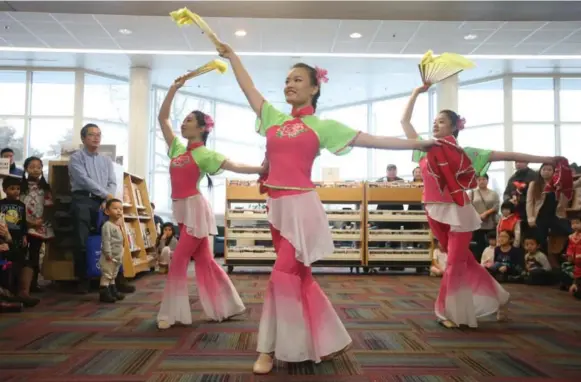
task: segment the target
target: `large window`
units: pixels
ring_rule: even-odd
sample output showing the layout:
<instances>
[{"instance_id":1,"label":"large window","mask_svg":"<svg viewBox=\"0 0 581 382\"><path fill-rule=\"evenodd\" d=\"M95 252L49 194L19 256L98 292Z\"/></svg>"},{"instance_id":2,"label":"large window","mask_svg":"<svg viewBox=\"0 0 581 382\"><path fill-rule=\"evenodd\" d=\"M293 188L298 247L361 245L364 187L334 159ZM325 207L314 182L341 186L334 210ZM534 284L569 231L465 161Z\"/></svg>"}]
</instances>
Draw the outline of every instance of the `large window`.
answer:
<instances>
[{"instance_id":1,"label":"large window","mask_svg":"<svg viewBox=\"0 0 581 382\"><path fill-rule=\"evenodd\" d=\"M480 125L502 123L504 120L504 99L503 84L502 80L495 80L475 84L467 86L460 86L458 93L458 113L466 119L467 127Z\"/></svg>"},{"instance_id":2,"label":"large window","mask_svg":"<svg viewBox=\"0 0 581 382\"><path fill-rule=\"evenodd\" d=\"M554 124L534 124L530 125L524 124L515 124L513 127L513 145L514 151L538 155L542 155L551 156L555 155L555 129Z\"/></svg>"},{"instance_id":3,"label":"large window","mask_svg":"<svg viewBox=\"0 0 581 382\"><path fill-rule=\"evenodd\" d=\"M216 139L225 139L236 142L242 142L257 145L264 144L264 138L259 135L255 130L256 115L249 107L242 107L221 103L216 103L215 112L215 130L213 133Z\"/></svg>"},{"instance_id":4,"label":"large window","mask_svg":"<svg viewBox=\"0 0 581 382\"><path fill-rule=\"evenodd\" d=\"M400 123L401 117L410 97L406 96L372 103L372 109L374 129L373 132L378 135L391 136L400 136L404 134ZM429 131L431 123L430 118L428 93L423 93L417 99L412 118L412 122L415 128L418 133L425 133Z\"/></svg>"},{"instance_id":5,"label":"large window","mask_svg":"<svg viewBox=\"0 0 581 382\"><path fill-rule=\"evenodd\" d=\"M581 122L581 82L581 78L568 78L564 79L561 79L560 90L560 120L564 122Z\"/></svg>"},{"instance_id":6,"label":"large window","mask_svg":"<svg viewBox=\"0 0 581 382\"><path fill-rule=\"evenodd\" d=\"M7 147L13 149L15 156L15 162L21 162L25 159L24 156L25 147L24 136L25 134L24 119L6 118L0 117L0 149Z\"/></svg>"},{"instance_id":7,"label":"large window","mask_svg":"<svg viewBox=\"0 0 581 382\"><path fill-rule=\"evenodd\" d=\"M26 148L25 139L25 121L26 99L26 71L0 71L0 148L9 147L13 149L15 154L15 161L23 162Z\"/></svg>"},{"instance_id":8,"label":"large window","mask_svg":"<svg viewBox=\"0 0 581 382\"><path fill-rule=\"evenodd\" d=\"M96 123L100 127L102 134L101 144L106 145L116 145L116 155L123 157L123 163L126 169L128 165L129 147L128 143L129 105L129 84L126 82L104 77L89 74L85 74L85 81L83 109L84 124L89 123ZM144 126L144 134L148 130Z\"/></svg>"},{"instance_id":9,"label":"large window","mask_svg":"<svg viewBox=\"0 0 581 382\"><path fill-rule=\"evenodd\" d=\"M350 153L340 156L333 154L326 150L322 150L321 154L316 160L312 175L313 180L322 180L322 172L324 168L339 168L339 175L342 180L361 180L366 178L367 172L367 151L360 148L354 148ZM366 132L367 130L367 105L361 105L338 109L331 110L321 113L321 119L333 119L353 129Z\"/></svg>"},{"instance_id":10,"label":"large window","mask_svg":"<svg viewBox=\"0 0 581 382\"><path fill-rule=\"evenodd\" d=\"M513 78L512 104L513 108L513 120L519 122L545 122L554 121L555 117L554 83L553 78Z\"/></svg>"},{"instance_id":11,"label":"large window","mask_svg":"<svg viewBox=\"0 0 581 382\"><path fill-rule=\"evenodd\" d=\"M29 142L30 146L28 156L34 155L39 156L45 160L57 158L60 156L62 146L70 143L72 139L73 127L73 118L67 118L57 119L51 118L32 118L30 121L30 138Z\"/></svg>"},{"instance_id":12,"label":"large window","mask_svg":"<svg viewBox=\"0 0 581 382\"><path fill-rule=\"evenodd\" d=\"M71 71L63 72L57 72L39 71L32 73L31 113L33 116L46 117L44 116L67 117L72 117L74 113L75 81L75 73Z\"/></svg>"},{"instance_id":13,"label":"large window","mask_svg":"<svg viewBox=\"0 0 581 382\"><path fill-rule=\"evenodd\" d=\"M569 159L570 162L576 162L577 164L581 164L581 151L579 146L581 142L581 123L577 125L568 124L561 126L560 130L561 134L561 150L560 155L561 155Z\"/></svg>"}]
</instances>

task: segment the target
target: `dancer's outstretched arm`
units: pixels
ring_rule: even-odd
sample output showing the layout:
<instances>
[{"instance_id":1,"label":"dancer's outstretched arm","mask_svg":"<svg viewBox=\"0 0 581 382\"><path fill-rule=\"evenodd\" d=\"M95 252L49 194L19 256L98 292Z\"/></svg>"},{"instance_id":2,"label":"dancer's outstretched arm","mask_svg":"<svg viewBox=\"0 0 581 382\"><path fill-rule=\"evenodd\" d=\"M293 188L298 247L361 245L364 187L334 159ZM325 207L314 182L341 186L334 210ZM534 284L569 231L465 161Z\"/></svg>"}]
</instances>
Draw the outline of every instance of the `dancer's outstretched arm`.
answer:
<instances>
[{"instance_id":1,"label":"dancer's outstretched arm","mask_svg":"<svg viewBox=\"0 0 581 382\"><path fill-rule=\"evenodd\" d=\"M417 88L413 91L409 99L401 119L401 125L407 138L408 139L416 140L419 136L411 122L413 112L418 96L428 90L431 84L426 84Z\"/></svg>"},{"instance_id":2,"label":"dancer's outstretched arm","mask_svg":"<svg viewBox=\"0 0 581 382\"><path fill-rule=\"evenodd\" d=\"M265 100L261 93L256 88L251 77L250 76L239 58L229 45L223 43L218 49L220 56L229 60L238 83L240 87L247 99L251 107L259 118L261 115L261 109Z\"/></svg>"},{"instance_id":3,"label":"dancer's outstretched arm","mask_svg":"<svg viewBox=\"0 0 581 382\"><path fill-rule=\"evenodd\" d=\"M268 162L266 162L261 166L253 166L245 164L237 163L230 160L225 160L222 164L221 169L237 173L246 174L260 174L266 172L268 169Z\"/></svg>"},{"instance_id":4,"label":"dancer's outstretched arm","mask_svg":"<svg viewBox=\"0 0 581 382\"><path fill-rule=\"evenodd\" d=\"M356 136L351 145L352 147L357 147L392 150L425 150L434 145L438 144L435 140L431 139L422 140L410 139L405 139L382 136L377 136L361 132Z\"/></svg>"},{"instance_id":5,"label":"dancer's outstretched arm","mask_svg":"<svg viewBox=\"0 0 581 382\"><path fill-rule=\"evenodd\" d=\"M173 100L178 90L182 87L186 80L183 75L182 77L178 77L170 87L162 104L158 116L158 121L160 125L164 139L169 148L172 144L175 138L170 118L170 113Z\"/></svg>"},{"instance_id":6,"label":"dancer's outstretched arm","mask_svg":"<svg viewBox=\"0 0 581 382\"><path fill-rule=\"evenodd\" d=\"M522 153L512 152L496 151L492 151L490 155L489 162L504 161L514 161L534 163L554 163L562 157L540 156L533 155Z\"/></svg>"}]
</instances>

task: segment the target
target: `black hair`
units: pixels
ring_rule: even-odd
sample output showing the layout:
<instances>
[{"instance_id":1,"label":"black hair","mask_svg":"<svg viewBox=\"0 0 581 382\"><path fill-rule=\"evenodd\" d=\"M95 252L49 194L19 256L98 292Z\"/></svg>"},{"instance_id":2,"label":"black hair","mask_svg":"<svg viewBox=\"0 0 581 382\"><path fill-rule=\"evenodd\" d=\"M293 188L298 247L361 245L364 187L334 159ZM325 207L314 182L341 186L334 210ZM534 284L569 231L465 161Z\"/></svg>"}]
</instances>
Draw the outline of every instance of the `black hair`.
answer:
<instances>
[{"instance_id":1,"label":"black hair","mask_svg":"<svg viewBox=\"0 0 581 382\"><path fill-rule=\"evenodd\" d=\"M0 156L4 155L6 153L10 153L14 154L14 150L10 148L6 147L7 148L3 148L0 152Z\"/></svg>"},{"instance_id":2,"label":"black hair","mask_svg":"<svg viewBox=\"0 0 581 382\"><path fill-rule=\"evenodd\" d=\"M194 114L194 115L199 126L203 128L206 127L206 114L203 112L199 110L195 110L191 113ZM202 134L202 140L205 147L209 136L209 131L208 131L204 129L203 133ZM209 174L205 174L208 182L208 188L210 191L213 187L213 182Z\"/></svg>"},{"instance_id":3,"label":"black hair","mask_svg":"<svg viewBox=\"0 0 581 382\"><path fill-rule=\"evenodd\" d=\"M503 202L501 206L501 211L505 209L507 209L511 212L509 213L514 213L516 208L516 206L511 202L507 200L508 201Z\"/></svg>"},{"instance_id":4,"label":"black hair","mask_svg":"<svg viewBox=\"0 0 581 382\"><path fill-rule=\"evenodd\" d=\"M28 191L28 180L26 175L27 173L27 169L33 161L39 161L42 168L43 163L40 157L32 156L27 158L24 162L23 167L24 169L21 181L21 194L26 195ZM51 188L45 178L41 170L41 174L38 183L39 188L46 192L50 192Z\"/></svg>"},{"instance_id":5,"label":"black hair","mask_svg":"<svg viewBox=\"0 0 581 382\"><path fill-rule=\"evenodd\" d=\"M513 241L515 240L515 233L511 230L504 230L500 231L500 233L504 232L508 235L510 240Z\"/></svg>"},{"instance_id":6,"label":"black hair","mask_svg":"<svg viewBox=\"0 0 581 382\"><path fill-rule=\"evenodd\" d=\"M388 164L386 167L387 170L391 170L392 169L397 170L397 166L394 164Z\"/></svg>"},{"instance_id":7,"label":"black hair","mask_svg":"<svg viewBox=\"0 0 581 382\"><path fill-rule=\"evenodd\" d=\"M167 222L163 224L161 228L161 230L162 234L166 227L170 227L171 228L172 236L171 236L167 238L166 239L164 246L168 246L170 244L171 240L175 235L175 228L172 222ZM156 241L156 247L158 247L161 241L161 236L163 235L158 235Z\"/></svg>"},{"instance_id":8,"label":"black hair","mask_svg":"<svg viewBox=\"0 0 581 382\"><path fill-rule=\"evenodd\" d=\"M306 69L309 75L310 85L314 86L318 86L318 89L315 95L313 95L311 103L315 111L317 107L318 98L319 100L321 93L321 87L319 81L317 77L317 72L316 68L304 63L298 63L292 66L293 69L299 68Z\"/></svg>"},{"instance_id":9,"label":"black hair","mask_svg":"<svg viewBox=\"0 0 581 382\"><path fill-rule=\"evenodd\" d=\"M87 135L90 128L95 128L99 129L98 125L97 125L93 123L87 123L87 124L83 126L80 133L81 139L85 139Z\"/></svg>"},{"instance_id":10,"label":"black hair","mask_svg":"<svg viewBox=\"0 0 581 382\"><path fill-rule=\"evenodd\" d=\"M3 179L2 186L2 187L5 192L9 187L13 186L17 186L21 187L21 181L19 178L11 176L8 176Z\"/></svg>"},{"instance_id":11,"label":"black hair","mask_svg":"<svg viewBox=\"0 0 581 382\"><path fill-rule=\"evenodd\" d=\"M150 202L151 207L154 211L155 210L155 206L154 202Z\"/></svg>"},{"instance_id":12,"label":"black hair","mask_svg":"<svg viewBox=\"0 0 581 382\"><path fill-rule=\"evenodd\" d=\"M525 236L523 240L523 245L526 240L531 240L535 241L535 242L538 246L540 243L537 235L533 234L529 234Z\"/></svg>"},{"instance_id":13,"label":"black hair","mask_svg":"<svg viewBox=\"0 0 581 382\"><path fill-rule=\"evenodd\" d=\"M455 138L458 138L459 131L458 128L458 122L460 121L460 117L457 113L453 111L448 109L445 109L440 111L441 114L445 114L449 119L454 130L452 134Z\"/></svg>"},{"instance_id":14,"label":"black hair","mask_svg":"<svg viewBox=\"0 0 581 382\"><path fill-rule=\"evenodd\" d=\"M492 240L492 239L496 240L497 238L497 234L495 230L491 231L490 231L486 234L487 240Z\"/></svg>"},{"instance_id":15,"label":"black hair","mask_svg":"<svg viewBox=\"0 0 581 382\"><path fill-rule=\"evenodd\" d=\"M112 204L114 203L118 203L123 204L123 202L121 200L114 198L107 200L105 205L105 209L109 209Z\"/></svg>"}]
</instances>

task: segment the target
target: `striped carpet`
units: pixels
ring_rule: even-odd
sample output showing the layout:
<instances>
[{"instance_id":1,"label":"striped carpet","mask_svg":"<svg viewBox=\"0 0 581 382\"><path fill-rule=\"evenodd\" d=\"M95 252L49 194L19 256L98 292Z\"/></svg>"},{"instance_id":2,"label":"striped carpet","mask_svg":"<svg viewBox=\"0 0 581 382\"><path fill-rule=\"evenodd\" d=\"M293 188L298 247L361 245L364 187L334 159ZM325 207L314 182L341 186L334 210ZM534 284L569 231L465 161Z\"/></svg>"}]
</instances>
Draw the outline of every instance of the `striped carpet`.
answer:
<instances>
[{"instance_id":1,"label":"striped carpet","mask_svg":"<svg viewBox=\"0 0 581 382\"><path fill-rule=\"evenodd\" d=\"M425 276L317 274L317 279L328 294L353 339L352 350L336 359L316 365L311 363L291 364L278 363L273 373L267 376L255 376L250 372L256 353L257 329L267 274L255 273L234 273L232 278L248 308L248 312L240 318L218 324L205 322L192 285L192 306L195 322L191 327L177 327L161 332L156 329L155 320L165 275L146 275L137 281L138 292L113 306L96 303L96 295L78 296L47 291L40 305L23 313L0 315L0 381L66 381L234 382L416 382L531 381L541 379L556 381L581 381L581 302L551 287L532 287L521 285L507 285L514 300L510 323L500 324L491 319L484 320L478 330L461 329L447 330L436 324L432 310L439 280Z\"/></svg>"}]
</instances>

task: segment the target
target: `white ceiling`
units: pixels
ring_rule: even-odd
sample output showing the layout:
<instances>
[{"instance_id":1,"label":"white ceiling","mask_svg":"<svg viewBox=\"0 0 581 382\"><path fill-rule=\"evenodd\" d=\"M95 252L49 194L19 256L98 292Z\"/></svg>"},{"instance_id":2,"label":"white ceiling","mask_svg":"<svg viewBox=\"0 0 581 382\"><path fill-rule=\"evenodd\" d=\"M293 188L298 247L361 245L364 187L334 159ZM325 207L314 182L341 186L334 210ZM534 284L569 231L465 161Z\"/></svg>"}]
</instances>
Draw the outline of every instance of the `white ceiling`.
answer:
<instances>
[{"instance_id":1,"label":"white ceiling","mask_svg":"<svg viewBox=\"0 0 581 382\"><path fill-rule=\"evenodd\" d=\"M358 102L405 92L420 83L417 67L418 58L390 58L300 57L300 53L311 54L421 54L431 48L437 53L448 51L464 54L491 55L539 55L538 59L530 57L525 60L477 59L477 68L461 74L460 80L465 81L507 73L581 73L581 21L567 22L519 22L471 21L467 22L319 20L220 18L205 18L221 38L241 52L289 53L283 56L244 56L243 60L261 91L274 102L283 102L282 87L288 68L300 60L329 69L330 82L323 89L320 106L327 107ZM128 78L131 65L151 67L153 84L167 85L177 76L214 58L210 55L183 54L214 50L211 44L195 27L178 28L169 17L0 12L0 67L21 67L84 68ZM246 103L231 72L222 76L212 73L198 78L189 84L189 92L238 103ZM77 53L33 52L40 48L83 49ZM577 55L569 60L546 60L541 55ZM146 51L181 51L174 54L137 54ZM234 31L244 29L248 34L242 38L234 37ZM27 47L34 51L1 51L6 49ZM349 35L355 32L362 34L361 39L351 39ZM476 39L468 41L463 37L470 34L477 35ZM130 29L131 35L120 34L120 29ZM111 54L92 50L109 49Z\"/></svg>"},{"instance_id":2,"label":"white ceiling","mask_svg":"<svg viewBox=\"0 0 581 382\"><path fill-rule=\"evenodd\" d=\"M429 49L436 51L451 51L463 54L521 54L576 55L581 54L581 21L549 22L540 21L518 22L482 21L396 21L341 20L205 18L222 39L231 43L238 51L267 52L365 53L387 53L420 54ZM196 27L178 28L169 17L147 16L60 14L21 12L1 12L0 17L0 46L85 49L176 50L212 50L212 46ZM248 35L243 38L235 38L234 31L244 29ZM362 34L361 39L351 39L349 35L355 32ZM120 33L120 29L127 29L133 32L129 37ZM467 42L464 37L471 34L478 37Z\"/></svg>"}]
</instances>

